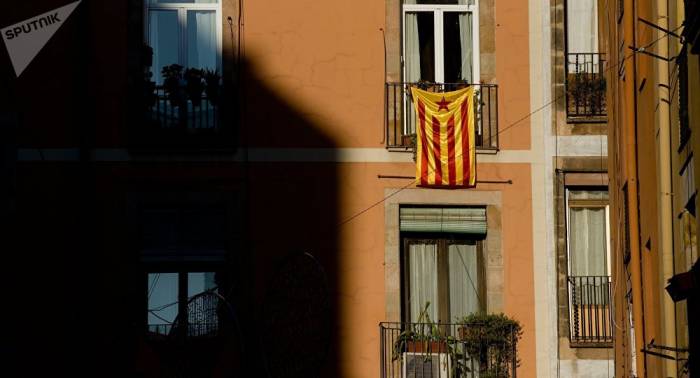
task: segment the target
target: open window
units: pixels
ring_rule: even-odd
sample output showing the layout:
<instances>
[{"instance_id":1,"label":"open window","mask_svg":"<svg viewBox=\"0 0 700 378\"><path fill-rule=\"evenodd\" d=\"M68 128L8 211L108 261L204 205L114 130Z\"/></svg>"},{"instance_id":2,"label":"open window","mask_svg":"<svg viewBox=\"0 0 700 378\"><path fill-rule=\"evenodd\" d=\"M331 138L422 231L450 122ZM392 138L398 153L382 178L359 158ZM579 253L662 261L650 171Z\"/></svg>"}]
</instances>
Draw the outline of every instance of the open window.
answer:
<instances>
[{"instance_id":1,"label":"open window","mask_svg":"<svg viewBox=\"0 0 700 378\"><path fill-rule=\"evenodd\" d=\"M410 83L422 82L439 83L479 83L479 73L478 55L479 49L479 30L477 5L475 0L405 0L403 8L404 41L403 45L404 81Z\"/></svg>"},{"instance_id":2,"label":"open window","mask_svg":"<svg viewBox=\"0 0 700 378\"><path fill-rule=\"evenodd\" d=\"M411 87L417 87L427 91L439 93L473 87L475 91L475 146L479 151L494 153L498 150L498 85L482 80L480 69L480 42L479 7L478 0L402 0L401 5L400 71L391 76L401 79L397 82L386 82L385 107L386 146L391 150L404 151L415 148L416 121L415 111L411 97Z\"/></svg>"}]
</instances>

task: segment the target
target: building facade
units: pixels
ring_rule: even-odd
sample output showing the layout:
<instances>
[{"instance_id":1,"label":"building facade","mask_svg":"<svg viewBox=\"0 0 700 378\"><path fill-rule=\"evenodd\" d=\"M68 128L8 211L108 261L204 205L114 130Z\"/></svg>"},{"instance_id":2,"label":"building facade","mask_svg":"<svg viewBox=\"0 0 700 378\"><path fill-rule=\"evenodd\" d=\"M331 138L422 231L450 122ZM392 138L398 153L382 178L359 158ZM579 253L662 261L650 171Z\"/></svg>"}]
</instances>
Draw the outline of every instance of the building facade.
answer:
<instances>
[{"instance_id":1,"label":"building facade","mask_svg":"<svg viewBox=\"0 0 700 378\"><path fill-rule=\"evenodd\" d=\"M519 362L507 368L521 377L608 376L610 355L608 277L615 268L606 234L616 235L607 190L606 134L612 107L598 96L606 46L600 37L586 39L586 28L597 30L594 1L580 7L588 17L578 24L567 14L581 10L561 1L427 0L265 2L234 0L159 1L155 0L104 1L83 0L19 77L14 76L8 55L2 54L4 89L1 105L6 186L2 194L9 221L10 271L2 280L11 291L7 300L21 310L6 312L7 323L32 325L12 328L4 346L9 364L30 376L63 370L86 376L284 376L407 377L409 353L394 356L392 332L429 319L455 338L454 322L472 313L503 313L523 325L517 348ZM477 185L471 189L435 189L415 186L414 111L406 93L412 85L436 92L473 86L478 92L476 111ZM14 4L0 15L0 25L12 25L66 4L58 0Z\"/></svg>"},{"instance_id":2,"label":"building facade","mask_svg":"<svg viewBox=\"0 0 700 378\"><path fill-rule=\"evenodd\" d=\"M696 187L693 153L695 144L692 116L696 111L697 57L693 52L696 30L695 21L696 3L691 1L658 1L646 2L623 1L607 4L600 16L607 26L607 53L615 67L607 72L609 115L608 121L610 188L612 236L612 264L615 329L615 376L650 376L686 377L696 370L693 357L697 344L693 323L697 316L694 300L698 287L693 280L697 258L697 232L695 195Z\"/></svg>"}]
</instances>

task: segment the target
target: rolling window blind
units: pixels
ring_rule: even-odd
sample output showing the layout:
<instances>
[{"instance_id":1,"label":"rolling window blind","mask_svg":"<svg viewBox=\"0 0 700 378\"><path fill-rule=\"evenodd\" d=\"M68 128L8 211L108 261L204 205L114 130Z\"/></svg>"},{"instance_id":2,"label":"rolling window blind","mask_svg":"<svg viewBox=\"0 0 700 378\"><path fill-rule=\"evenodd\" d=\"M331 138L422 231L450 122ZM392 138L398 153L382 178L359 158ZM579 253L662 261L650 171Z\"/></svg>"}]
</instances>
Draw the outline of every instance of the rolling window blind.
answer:
<instances>
[{"instance_id":1,"label":"rolling window blind","mask_svg":"<svg viewBox=\"0 0 700 378\"><path fill-rule=\"evenodd\" d=\"M400 231L417 232L437 232L454 233L478 235L485 235L487 230L486 215L486 208L432 208L402 207L400 210Z\"/></svg>"}]
</instances>

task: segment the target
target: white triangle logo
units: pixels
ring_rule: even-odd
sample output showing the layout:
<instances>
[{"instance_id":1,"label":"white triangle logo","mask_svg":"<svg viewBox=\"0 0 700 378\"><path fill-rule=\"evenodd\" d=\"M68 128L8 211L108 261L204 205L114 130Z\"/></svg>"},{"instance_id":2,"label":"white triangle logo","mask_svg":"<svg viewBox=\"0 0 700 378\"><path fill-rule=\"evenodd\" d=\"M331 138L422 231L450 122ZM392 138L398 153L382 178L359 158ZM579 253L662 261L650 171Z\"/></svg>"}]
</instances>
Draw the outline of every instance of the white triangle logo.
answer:
<instances>
[{"instance_id":1,"label":"white triangle logo","mask_svg":"<svg viewBox=\"0 0 700 378\"><path fill-rule=\"evenodd\" d=\"M18 77L48 41L71 14L80 2L80 0L74 2L53 10L31 18L0 30L14 68L15 72Z\"/></svg>"}]
</instances>

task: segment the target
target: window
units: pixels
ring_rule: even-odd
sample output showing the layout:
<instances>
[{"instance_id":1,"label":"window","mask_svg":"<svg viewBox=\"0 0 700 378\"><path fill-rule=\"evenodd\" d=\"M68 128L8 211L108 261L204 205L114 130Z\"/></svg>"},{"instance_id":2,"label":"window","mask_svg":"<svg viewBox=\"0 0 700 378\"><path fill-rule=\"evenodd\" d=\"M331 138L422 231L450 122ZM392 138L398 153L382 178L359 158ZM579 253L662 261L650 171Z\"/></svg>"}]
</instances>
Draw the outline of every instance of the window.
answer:
<instances>
[{"instance_id":1,"label":"window","mask_svg":"<svg viewBox=\"0 0 700 378\"><path fill-rule=\"evenodd\" d=\"M486 309L483 302L484 276L480 242L474 240L446 239L426 239L404 238L404 281L405 315L409 322L427 322L426 318L420 319L421 313L425 312L431 320L441 323L452 323L463 316Z\"/></svg>"},{"instance_id":2,"label":"window","mask_svg":"<svg viewBox=\"0 0 700 378\"><path fill-rule=\"evenodd\" d=\"M148 272L147 277L147 302L148 331L150 335L174 336L183 330L183 324L187 325L186 336L196 336L215 335L219 328L219 318L218 313L219 301L217 280L218 276L215 272Z\"/></svg>"},{"instance_id":3,"label":"window","mask_svg":"<svg viewBox=\"0 0 700 378\"><path fill-rule=\"evenodd\" d=\"M478 10L475 0L405 0L403 8L403 41L404 82L417 82L422 81L438 83L470 83L479 82L478 48L479 44L478 29Z\"/></svg>"},{"instance_id":4,"label":"window","mask_svg":"<svg viewBox=\"0 0 700 378\"><path fill-rule=\"evenodd\" d=\"M566 5L566 74L567 96L567 113L569 117L601 117L606 115L605 100L605 55L599 52L598 13L597 0L567 0Z\"/></svg>"},{"instance_id":5,"label":"window","mask_svg":"<svg viewBox=\"0 0 700 378\"><path fill-rule=\"evenodd\" d=\"M432 321L443 323L454 323L457 319L472 313L486 310L485 295L485 279L482 243L486 233L486 208L451 208L401 207L400 212L400 227L403 245L402 260L404 319L409 322L424 322L428 320L423 315L428 315Z\"/></svg>"},{"instance_id":6,"label":"window","mask_svg":"<svg viewBox=\"0 0 700 378\"><path fill-rule=\"evenodd\" d=\"M193 199L182 199L177 203L165 193L160 201L142 205L138 212L140 255L144 273L143 294L146 299L145 315L149 337L158 338L216 336L221 322L227 322L227 314L219 312L224 308L224 299L219 293L226 293L223 272L225 268L227 240L227 220L225 207L214 199L197 201Z\"/></svg>"},{"instance_id":7,"label":"window","mask_svg":"<svg viewBox=\"0 0 700 378\"><path fill-rule=\"evenodd\" d=\"M572 343L612 343L612 314L610 310L611 296L609 228L609 215L608 192L602 188L571 187L566 189L567 217L568 279L570 322L570 335Z\"/></svg>"},{"instance_id":8,"label":"window","mask_svg":"<svg viewBox=\"0 0 700 378\"><path fill-rule=\"evenodd\" d=\"M574 276L608 276L610 271L608 232L608 195L607 190L567 189L568 227L569 275Z\"/></svg>"},{"instance_id":9,"label":"window","mask_svg":"<svg viewBox=\"0 0 700 378\"><path fill-rule=\"evenodd\" d=\"M568 53L594 53L598 52L598 18L597 0L568 0L566 4L567 12L567 47Z\"/></svg>"},{"instance_id":10,"label":"window","mask_svg":"<svg viewBox=\"0 0 700 378\"><path fill-rule=\"evenodd\" d=\"M215 70L221 73L221 6L219 0L147 0L145 23L146 40L153 50L153 64L152 68L153 78L157 85L162 85L161 69L165 66L176 64L186 67Z\"/></svg>"}]
</instances>

